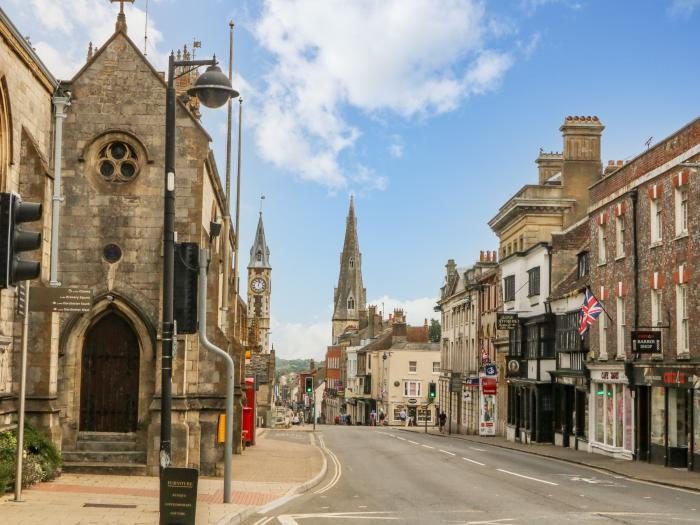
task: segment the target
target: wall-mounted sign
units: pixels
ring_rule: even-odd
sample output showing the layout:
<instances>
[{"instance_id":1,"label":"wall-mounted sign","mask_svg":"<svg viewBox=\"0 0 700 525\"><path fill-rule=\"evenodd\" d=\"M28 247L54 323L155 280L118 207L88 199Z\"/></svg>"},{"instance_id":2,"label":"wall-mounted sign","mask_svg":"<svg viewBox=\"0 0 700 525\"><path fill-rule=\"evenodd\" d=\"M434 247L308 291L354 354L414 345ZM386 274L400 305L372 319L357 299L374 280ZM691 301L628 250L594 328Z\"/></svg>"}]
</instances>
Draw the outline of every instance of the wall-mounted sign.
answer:
<instances>
[{"instance_id":1,"label":"wall-mounted sign","mask_svg":"<svg viewBox=\"0 0 700 525\"><path fill-rule=\"evenodd\" d=\"M633 353L662 353L661 338L661 331L631 331L632 349Z\"/></svg>"},{"instance_id":2,"label":"wall-mounted sign","mask_svg":"<svg viewBox=\"0 0 700 525\"><path fill-rule=\"evenodd\" d=\"M497 330L510 330L518 328L519 324L518 315L511 313L497 313Z\"/></svg>"},{"instance_id":3,"label":"wall-mounted sign","mask_svg":"<svg viewBox=\"0 0 700 525\"><path fill-rule=\"evenodd\" d=\"M517 358L509 358L507 361L507 369L506 373L507 377L520 377L522 374L527 372L526 368L521 360Z\"/></svg>"},{"instance_id":4,"label":"wall-mounted sign","mask_svg":"<svg viewBox=\"0 0 700 525\"><path fill-rule=\"evenodd\" d=\"M457 373L453 373L453 374L450 379L450 392L461 392L462 390L462 380L461 375Z\"/></svg>"},{"instance_id":5,"label":"wall-mounted sign","mask_svg":"<svg viewBox=\"0 0 700 525\"><path fill-rule=\"evenodd\" d=\"M496 376L497 374L497 368L496 364L490 363L486 365L485 364L484 371L485 375L488 376Z\"/></svg>"},{"instance_id":6,"label":"wall-mounted sign","mask_svg":"<svg viewBox=\"0 0 700 525\"><path fill-rule=\"evenodd\" d=\"M417 399L413 398L411 398L407 400L407 403L413 405L417 404Z\"/></svg>"},{"instance_id":7,"label":"wall-mounted sign","mask_svg":"<svg viewBox=\"0 0 700 525\"><path fill-rule=\"evenodd\" d=\"M50 312L48 311L61 312L78 312L82 313L90 311L92 306L92 290L82 288L62 287L46 288L38 286L31 287L29 298L29 310L34 312L39 311Z\"/></svg>"}]
</instances>

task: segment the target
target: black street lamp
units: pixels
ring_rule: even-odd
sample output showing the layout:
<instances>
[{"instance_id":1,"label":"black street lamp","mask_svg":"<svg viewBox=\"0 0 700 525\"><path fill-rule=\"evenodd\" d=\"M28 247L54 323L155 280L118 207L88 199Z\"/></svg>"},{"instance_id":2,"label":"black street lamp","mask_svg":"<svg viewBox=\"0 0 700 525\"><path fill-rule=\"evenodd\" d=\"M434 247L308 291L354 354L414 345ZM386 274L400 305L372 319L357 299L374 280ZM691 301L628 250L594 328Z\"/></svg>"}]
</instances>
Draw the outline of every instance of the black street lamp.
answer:
<instances>
[{"instance_id":1,"label":"black street lamp","mask_svg":"<svg viewBox=\"0 0 700 525\"><path fill-rule=\"evenodd\" d=\"M233 89L227 76L222 73L215 58L208 60L175 60L174 53L169 56L168 79L166 97L165 163L164 214L163 246L164 250L163 265L162 345L161 422L160 462L161 470L169 466L171 461L171 420L172 398L172 355L174 331L174 311L173 307L174 287L175 195L175 119L176 94L174 86L174 79L202 66L209 66L205 72L199 76L193 87L188 90L188 94L197 97L201 103L210 108L222 107L231 97L238 97L239 93ZM190 68L176 77L175 69L179 67Z\"/></svg>"}]
</instances>

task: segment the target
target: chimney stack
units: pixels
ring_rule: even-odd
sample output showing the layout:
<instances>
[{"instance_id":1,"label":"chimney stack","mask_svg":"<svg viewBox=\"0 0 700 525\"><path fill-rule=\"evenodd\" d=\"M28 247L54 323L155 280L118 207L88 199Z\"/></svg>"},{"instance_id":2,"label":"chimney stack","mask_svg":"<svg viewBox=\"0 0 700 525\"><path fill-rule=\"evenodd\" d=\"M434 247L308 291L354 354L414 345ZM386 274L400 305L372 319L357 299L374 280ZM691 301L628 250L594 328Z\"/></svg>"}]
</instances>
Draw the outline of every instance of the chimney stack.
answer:
<instances>
[{"instance_id":1,"label":"chimney stack","mask_svg":"<svg viewBox=\"0 0 700 525\"><path fill-rule=\"evenodd\" d=\"M543 184L552 177L562 171L563 158L562 154L558 152L545 152L540 148L539 156L535 161L538 167L539 179L539 185Z\"/></svg>"}]
</instances>

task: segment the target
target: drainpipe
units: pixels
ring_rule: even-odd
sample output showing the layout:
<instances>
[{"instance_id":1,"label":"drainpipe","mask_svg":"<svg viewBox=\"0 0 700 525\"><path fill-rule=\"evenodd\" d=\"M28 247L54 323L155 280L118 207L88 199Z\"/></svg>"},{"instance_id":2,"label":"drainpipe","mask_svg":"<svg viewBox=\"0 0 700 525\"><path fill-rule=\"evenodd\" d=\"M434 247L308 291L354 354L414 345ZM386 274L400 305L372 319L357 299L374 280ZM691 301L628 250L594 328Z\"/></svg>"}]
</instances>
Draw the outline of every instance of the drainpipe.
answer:
<instances>
[{"instance_id":1,"label":"drainpipe","mask_svg":"<svg viewBox=\"0 0 700 525\"><path fill-rule=\"evenodd\" d=\"M209 263L209 249L200 249L199 256L199 287L198 310L199 342L206 349L221 357L225 362L227 371L226 384L226 422L224 468L224 503L231 503L232 465L233 417L234 362L228 353L212 344L207 338L206 332L207 322L207 271Z\"/></svg>"},{"instance_id":2,"label":"drainpipe","mask_svg":"<svg viewBox=\"0 0 700 525\"><path fill-rule=\"evenodd\" d=\"M633 225L632 229L633 243L633 263L634 267L633 271L634 279L634 326L635 332L638 328L639 322L639 308L638 285L638 250L637 227L637 202L638 194L637 190L630 191L631 207L631 212Z\"/></svg>"},{"instance_id":3,"label":"drainpipe","mask_svg":"<svg viewBox=\"0 0 700 525\"><path fill-rule=\"evenodd\" d=\"M54 107L55 130L54 135L54 176L52 206L51 241L50 256L50 287L57 287L61 285L57 277L58 265L59 225L59 218L60 204L63 200L61 193L62 147L62 135L63 121L66 117L66 109L70 104L70 92L65 92L59 87L52 99Z\"/></svg>"}]
</instances>

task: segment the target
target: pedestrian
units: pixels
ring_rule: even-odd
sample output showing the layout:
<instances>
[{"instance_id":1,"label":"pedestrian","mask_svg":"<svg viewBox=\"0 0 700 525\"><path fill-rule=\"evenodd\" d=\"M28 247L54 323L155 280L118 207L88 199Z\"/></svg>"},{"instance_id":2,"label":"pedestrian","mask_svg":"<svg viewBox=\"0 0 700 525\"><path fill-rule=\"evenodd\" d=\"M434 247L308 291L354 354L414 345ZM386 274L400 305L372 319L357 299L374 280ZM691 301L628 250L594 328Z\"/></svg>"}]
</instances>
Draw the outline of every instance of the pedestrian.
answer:
<instances>
[{"instance_id":1,"label":"pedestrian","mask_svg":"<svg viewBox=\"0 0 700 525\"><path fill-rule=\"evenodd\" d=\"M380 426L384 426L385 422L385 416L384 412L380 410L379 416Z\"/></svg>"},{"instance_id":2,"label":"pedestrian","mask_svg":"<svg viewBox=\"0 0 700 525\"><path fill-rule=\"evenodd\" d=\"M399 418L401 422L402 426L406 424L406 413L404 409L401 409L399 416Z\"/></svg>"},{"instance_id":3,"label":"pedestrian","mask_svg":"<svg viewBox=\"0 0 700 525\"><path fill-rule=\"evenodd\" d=\"M442 412L439 415L439 429L440 433L444 433L445 426L447 418L447 417L444 411L440 411Z\"/></svg>"},{"instance_id":4,"label":"pedestrian","mask_svg":"<svg viewBox=\"0 0 700 525\"><path fill-rule=\"evenodd\" d=\"M350 414L347 414L346 417L346 423L347 425L351 425L351 418Z\"/></svg>"},{"instance_id":5,"label":"pedestrian","mask_svg":"<svg viewBox=\"0 0 700 525\"><path fill-rule=\"evenodd\" d=\"M376 421L377 415L375 411L373 409L370 414L370 426L376 426Z\"/></svg>"}]
</instances>

